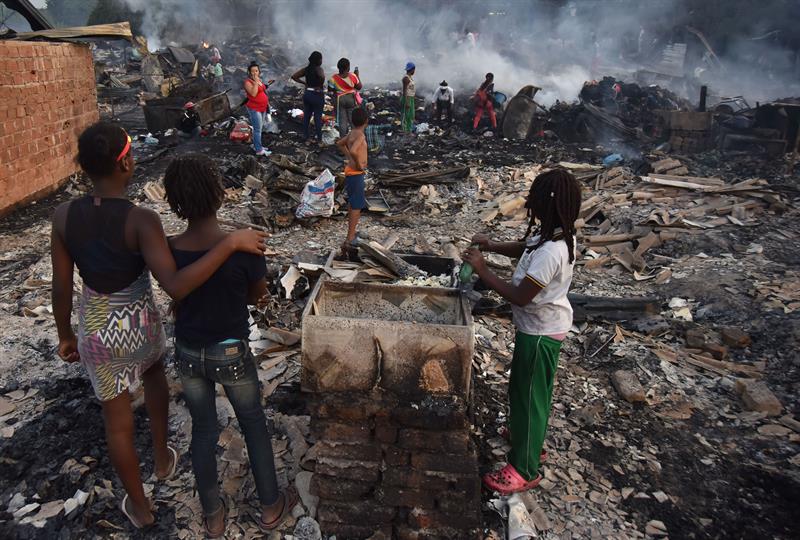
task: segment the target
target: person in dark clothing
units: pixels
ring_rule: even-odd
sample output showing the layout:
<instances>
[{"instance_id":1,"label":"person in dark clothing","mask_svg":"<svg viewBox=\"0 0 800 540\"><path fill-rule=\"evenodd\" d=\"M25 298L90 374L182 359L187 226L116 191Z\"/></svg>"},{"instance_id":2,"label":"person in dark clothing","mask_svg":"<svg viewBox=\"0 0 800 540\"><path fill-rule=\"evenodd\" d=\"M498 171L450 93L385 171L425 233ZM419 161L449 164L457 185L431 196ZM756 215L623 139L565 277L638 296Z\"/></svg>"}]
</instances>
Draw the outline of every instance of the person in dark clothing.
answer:
<instances>
[{"instance_id":1,"label":"person in dark clothing","mask_svg":"<svg viewBox=\"0 0 800 540\"><path fill-rule=\"evenodd\" d=\"M158 214L130 203L125 194L133 176L134 164L130 137L118 124L98 122L85 130L78 139L78 162L93 185L91 194L59 205L54 213L51 237L52 281L52 303L59 341L57 353L66 362L82 362L89 376L96 396L101 402L109 456L125 490L120 509L136 528L154 523L152 505L144 493L140 472L140 460L134 442L135 433L130 391L143 382L146 408L150 419L156 478L165 482L175 473L179 457L176 449L167 445L167 423L169 392L164 370L165 334L152 292L150 271L170 297L180 300L205 281L237 250L263 254L265 234L254 231L236 231L194 263L178 270L169 249ZM76 337L70 322L73 305L73 273L76 265L83 282L79 311L79 331Z\"/></svg>"},{"instance_id":2,"label":"person in dark clothing","mask_svg":"<svg viewBox=\"0 0 800 540\"><path fill-rule=\"evenodd\" d=\"M322 138L322 115L325 102L324 88L325 84L325 77L322 65L322 55L319 51L315 51L308 57L308 65L294 73L291 77L294 81L304 85L303 104L304 117L303 119L304 141L309 141L309 127L312 114L314 118L317 141L321 144Z\"/></svg>"},{"instance_id":3,"label":"person in dark clothing","mask_svg":"<svg viewBox=\"0 0 800 540\"><path fill-rule=\"evenodd\" d=\"M219 494L216 463L216 448L219 436L215 399L215 384L221 384L232 405L244 435L262 511L258 525L264 531L274 530L286 519L297 502L297 494L290 490L281 494L278 487L270 436L260 398L261 394L255 361L249 347L248 304L256 304L266 293L266 264L263 256L236 252L202 285L183 299L176 307L175 334L176 361L187 404L192 417L192 463L198 491L205 518L203 522L208 538L218 538L225 534L225 505ZM200 154L187 154L172 161L165 172L164 183L168 203L178 217L189 220L186 231L170 240L170 247L179 268L192 264L229 236L220 227L216 214L224 199L222 176L211 158Z\"/></svg>"},{"instance_id":4,"label":"person in dark clothing","mask_svg":"<svg viewBox=\"0 0 800 540\"><path fill-rule=\"evenodd\" d=\"M199 135L201 131L200 120L199 115L195 109L195 106L193 102L187 102L184 106L184 111L178 125L179 135L186 137L193 137Z\"/></svg>"}]
</instances>

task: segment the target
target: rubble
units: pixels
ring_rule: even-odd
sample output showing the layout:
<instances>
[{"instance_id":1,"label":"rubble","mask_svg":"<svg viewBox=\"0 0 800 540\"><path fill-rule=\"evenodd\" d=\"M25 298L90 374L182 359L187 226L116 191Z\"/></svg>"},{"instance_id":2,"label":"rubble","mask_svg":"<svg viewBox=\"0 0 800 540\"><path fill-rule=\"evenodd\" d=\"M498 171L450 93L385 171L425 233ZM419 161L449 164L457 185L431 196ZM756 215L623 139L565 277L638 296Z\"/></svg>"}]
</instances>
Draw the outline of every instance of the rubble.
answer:
<instances>
[{"instance_id":1,"label":"rubble","mask_svg":"<svg viewBox=\"0 0 800 540\"><path fill-rule=\"evenodd\" d=\"M223 45L227 93L212 91L182 51L165 50L136 59L99 43L94 52L106 65L98 79L110 102L102 112L121 121L133 136L138 169L131 197L160 215L169 235L183 228L164 201L161 175L171 157L190 150L213 154L223 173L227 197L220 212L228 228L247 226L270 231L269 305L252 311L250 343L256 357L281 486L296 485L303 504L280 534L298 537L410 537L478 530L499 539L510 519L493 509L512 507L520 523L543 538L706 536L792 537L798 485L797 318L800 308L797 265L797 175L786 173L789 158L764 159L778 144L733 138L768 128L775 110L794 111L790 104L699 111L667 90L613 79L589 87L578 102L542 107L534 101L536 87L526 87L507 103L499 134L472 134L460 124L444 128L431 123L412 138L398 135L396 99L389 88L366 88L374 124L384 126L380 151L370 156L369 194L376 201L364 215L357 262L333 260L344 235L344 204L338 186L331 216L297 220L294 213L305 185L326 169L339 172L342 159L332 149L301 146L298 91L279 82L269 93L279 133L264 135L273 156L254 159L246 144L229 139L237 124L246 129L237 88L249 60L256 57L276 79L284 78L291 63L285 50L269 41L246 36ZM78 366L62 365L53 354L54 330L49 311L48 219L56 203L86 191L86 181L76 177L64 191L0 223L0 319L10 335L2 339L0 533L30 537L136 535L117 512L119 486L103 448L99 409ZM496 431L507 422L505 399L514 332L507 302L486 292L471 314L472 326L451 324L459 255L478 231L506 241L521 238L528 223L523 200L535 175L552 166L570 169L584 186L572 302L576 322L563 347L546 447L549 457L539 489L504 500L480 492L479 474L505 461L508 446ZM224 493L234 502L230 529L244 538L258 534L245 509L255 500L242 438L231 410L220 400L220 476ZM189 460L180 461L176 478L166 485L148 484L158 502L155 535L184 538L203 535ZM211 102L203 136L186 142L169 133L170 115L188 99ZM172 372L171 438L187 451L191 422ZM508 278L515 261L493 256L488 264ZM457 354L434 337L456 327ZM332 306L332 292L360 300L348 308ZM184 49L202 65L208 53L188 44ZM749 519L754 501L770 522ZM426 313L427 322L408 316L411 306ZM146 430L138 430L137 447L148 448ZM408 357L426 359L406 371ZM606 94L619 81L619 96ZM143 457L145 477L153 466Z\"/></svg>"}]
</instances>

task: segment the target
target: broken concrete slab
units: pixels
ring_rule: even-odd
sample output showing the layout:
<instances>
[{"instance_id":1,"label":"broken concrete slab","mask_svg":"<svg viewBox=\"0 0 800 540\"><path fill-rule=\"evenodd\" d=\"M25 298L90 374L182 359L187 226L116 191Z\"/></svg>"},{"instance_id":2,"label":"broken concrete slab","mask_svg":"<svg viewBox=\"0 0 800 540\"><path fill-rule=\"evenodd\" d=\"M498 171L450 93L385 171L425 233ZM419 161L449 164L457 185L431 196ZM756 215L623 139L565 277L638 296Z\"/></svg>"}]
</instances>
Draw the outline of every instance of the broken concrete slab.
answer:
<instances>
[{"instance_id":1,"label":"broken concrete slab","mask_svg":"<svg viewBox=\"0 0 800 540\"><path fill-rule=\"evenodd\" d=\"M781 414L783 407L779 400L771 391L764 382L750 379L737 379L736 384L736 391L740 396L745 407L749 410L761 412L765 413L769 416L777 416Z\"/></svg>"}]
</instances>

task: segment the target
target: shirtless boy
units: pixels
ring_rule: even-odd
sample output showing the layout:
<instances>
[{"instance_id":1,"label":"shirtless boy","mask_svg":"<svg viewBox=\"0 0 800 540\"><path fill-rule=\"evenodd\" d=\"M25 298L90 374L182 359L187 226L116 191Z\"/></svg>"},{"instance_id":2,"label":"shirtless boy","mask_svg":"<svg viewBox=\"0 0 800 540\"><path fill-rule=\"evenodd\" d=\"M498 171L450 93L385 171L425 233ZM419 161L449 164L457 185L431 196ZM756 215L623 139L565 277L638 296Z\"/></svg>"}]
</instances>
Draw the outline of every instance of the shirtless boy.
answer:
<instances>
[{"instance_id":1,"label":"shirtless boy","mask_svg":"<svg viewBox=\"0 0 800 540\"><path fill-rule=\"evenodd\" d=\"M354 241L357 234L357 227L361 211L367 207L364 189L368 150L365 135L365 131L368 121L368 113L362 108L355 108L352 113L352 129L349 134L343 137L336 142L337 147L343 152L346 158L344 169L345 175L345 188L349 205L348 218L348 235L342 246L343 255L351 254L355 249Z\"/></svg>"}]
</instances>

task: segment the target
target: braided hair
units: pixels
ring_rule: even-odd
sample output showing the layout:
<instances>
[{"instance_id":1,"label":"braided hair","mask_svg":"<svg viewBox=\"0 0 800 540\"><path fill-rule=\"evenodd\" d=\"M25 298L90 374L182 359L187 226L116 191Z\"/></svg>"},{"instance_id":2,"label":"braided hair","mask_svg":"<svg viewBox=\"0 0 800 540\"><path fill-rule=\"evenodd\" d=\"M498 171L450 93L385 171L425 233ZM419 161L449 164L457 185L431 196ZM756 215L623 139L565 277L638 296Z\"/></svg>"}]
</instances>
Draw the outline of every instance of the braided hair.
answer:
<instances>
[{"instance_id":1,"label":"braided hair","mask_svg":"<svg viewBox=\"0 0 800 540\"><path fill-rule=\"evenodd\" d=\"M124 129L116 123L101 121L94 124L85 129L78 138L78 151L77 160L80 166L90 178L95 179L107 177L113 174L117 164L117 158L126 145L127 135Z\"/></svg>"},{"instance_id":2,"label":"braided hair","mask_svg":"<svg viewBox=\"0 0 800 540\"><path fill-rule=\"evenodd\" d=\"M575 224L579 214L581 203L581 188L575 177L568 171L561 169L554 169L540 174L536 177L531 186L525 206L530 223L522 240L523 242L529 237L537 219L539 223L538 233L541 237L534 249L538 248L546 242L563 239L567 244L570 263L574 262L575 240L576 231ZM562 229L563 236L554 234L557 227Z\"/></svg>"},{"instance_id":3,"label":"braided hair","mask_svg":"<svg viewBox=\"0 0 800 540\"><path fill-rule=\"evenodd\" d=\"M221 173L212 159L205 155L196 153L190 153L175 158L167 167L164 178L164 185L168 203L177 216L184 219L202 218L215 215L222 203L224 196Z\"/></svg>"}]
</instances>

